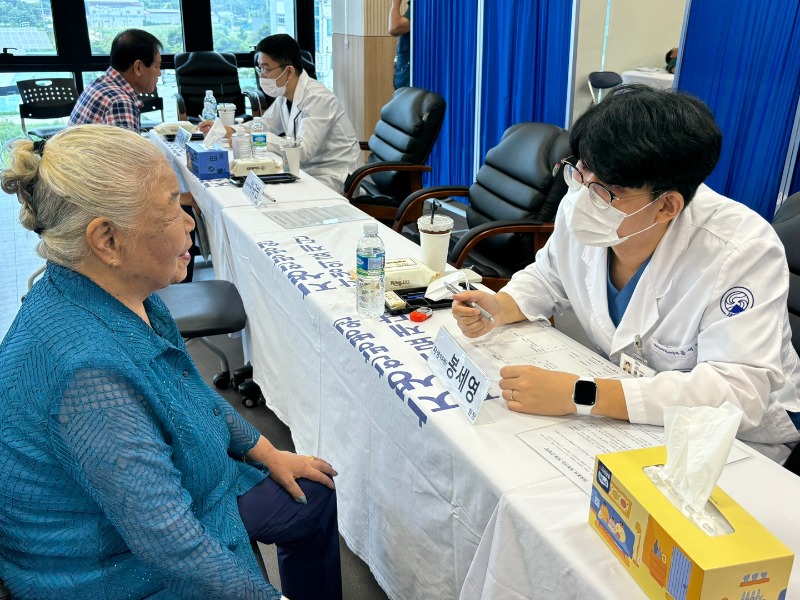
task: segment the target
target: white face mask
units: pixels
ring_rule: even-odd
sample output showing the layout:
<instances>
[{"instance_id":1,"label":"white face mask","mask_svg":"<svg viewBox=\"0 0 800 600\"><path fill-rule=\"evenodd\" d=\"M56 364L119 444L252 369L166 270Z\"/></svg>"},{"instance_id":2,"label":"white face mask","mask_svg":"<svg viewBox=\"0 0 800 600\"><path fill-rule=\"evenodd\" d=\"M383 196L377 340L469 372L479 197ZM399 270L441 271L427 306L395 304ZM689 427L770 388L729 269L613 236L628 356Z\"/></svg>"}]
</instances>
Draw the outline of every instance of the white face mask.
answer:
<instances>
[{"instance_id":1,"label":"white face mask","mask_svg":"<svg viewBox=\"0 0 800 600\"><path fill-rule=\"evenodd\" d=\"M590 197L590 191L585 185L578 190L569 190L563 201L567 227L573 237L580 243L587 246L600 247L611 247L619 244L655 226L655 222L639 231L620 238L617 232L624 219L632 216L649 207L652 203L647 204L633 213L627 214L610 205L607 209L601 209L594 205Z\"/></svg>"},{"instance_id":2,"label":"white face mask","mask_svg":"<svg viewBox=\"0 0 800 600\"><path fill-rule=\"evenodd\" d=\"M286 67L277 78L272 79L261 77L260 80L260 85L263 92L268 96L275 98L284 96L286 91L286 85L278 87L277 83L277 79L283 75L289 67Z\"/></svg>"}]
</instances>

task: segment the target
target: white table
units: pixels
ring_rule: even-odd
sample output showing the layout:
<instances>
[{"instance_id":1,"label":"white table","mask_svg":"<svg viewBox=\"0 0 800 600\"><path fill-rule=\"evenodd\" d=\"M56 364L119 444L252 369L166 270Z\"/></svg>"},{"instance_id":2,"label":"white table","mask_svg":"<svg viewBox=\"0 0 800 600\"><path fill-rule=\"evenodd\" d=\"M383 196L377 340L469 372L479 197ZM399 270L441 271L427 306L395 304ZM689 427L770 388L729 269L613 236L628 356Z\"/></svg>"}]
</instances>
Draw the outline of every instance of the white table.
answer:
<instances>
[{"instance_id":1,"label":"white table","mask_svg":"<svg viewBox=\"0 0 800 600\"><path fill-rule=\"evenodd\" d=\"M298 452L325 456L340 472L337 483L340 530L350 547L365 561L391 599L414 600L422 598L529 598L541 581L555 581L569 573L586 597L611 597L614 584L631 593L616 597L637 598L638 589L587 524L589 497L515 435L555 420L511 413L497 397L483 404L492 424L471 426L429 371L424 359L440 326L453 320L448 311L439 311L425 323L414 324L403 316L361 321L355 316L355 289L346 272L354 266L355 248L364 220L286 231L269 218L270 211L347 202L332 192L316 189L311 181L306 199L301 185L271 186L270 193L283 201L262 209L250 206L237 189L198 184L196 198L214 232L214 263L217 275L232 279L241 293L248 316L247 350L269 407L289 426ZM736 463L736 476L765 491L764 499L793 496L794 487L780 467L759 456ZM419 257L419 247L384 227L380 229L389 256ZM753 503L757 518L796 520L789 502L779 507L763 500ZM772 526L795 551L800 551L800 530ZM496 558L507 547L520 555L519 561ZM517 596L484 581L505 581ZM738 501L736 486L724 486Z\"/></svg>"},{"instance_id":2,"label":"white table","mask_svg":"<svg viewBox=\"0 0 800 600\"><path fill-rule=\"evenodd\" d=\"M621 75L623 83L638 83L661 89L672 89L674 80L674 74L668 73L665 69L661 68L640 67L636 69L622 72Z\"/></svg>"}]
</instances>

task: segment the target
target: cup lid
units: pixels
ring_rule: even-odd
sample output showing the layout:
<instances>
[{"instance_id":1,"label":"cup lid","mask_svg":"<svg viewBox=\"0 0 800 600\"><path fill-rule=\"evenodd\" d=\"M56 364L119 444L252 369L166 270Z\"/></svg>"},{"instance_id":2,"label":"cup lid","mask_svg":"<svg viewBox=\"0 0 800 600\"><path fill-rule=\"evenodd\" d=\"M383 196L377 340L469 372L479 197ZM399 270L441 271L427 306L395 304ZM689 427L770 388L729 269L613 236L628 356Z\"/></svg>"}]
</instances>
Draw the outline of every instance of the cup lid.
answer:
<instances>
[{"instance_id":1,"label":"cup lid","mask_svg":"<svg viewBox=\"0 0 800 600\"><path fill-rule=\"evenodd\" d=\"M430 215L424 215L418 218L417 223L418 229L428 232L445 232L453 230L454 223L453 219L447 215L435 214L432 221Z\"/></svg>"}]
</instances>

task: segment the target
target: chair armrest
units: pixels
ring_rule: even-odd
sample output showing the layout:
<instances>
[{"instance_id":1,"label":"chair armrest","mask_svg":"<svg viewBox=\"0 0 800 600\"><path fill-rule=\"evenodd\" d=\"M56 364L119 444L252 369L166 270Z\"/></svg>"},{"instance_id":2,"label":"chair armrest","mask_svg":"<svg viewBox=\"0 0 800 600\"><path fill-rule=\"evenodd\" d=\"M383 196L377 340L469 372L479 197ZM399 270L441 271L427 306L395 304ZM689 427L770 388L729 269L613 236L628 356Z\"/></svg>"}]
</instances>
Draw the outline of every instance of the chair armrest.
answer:
<instances>
[{"instance_id":1,"label":"chair armrest","mask_svg":"<svg viewBox=\"0 0 800 600\"><path fill-rule=\"evenodd\" d=\"M477 244L492 236L511 233L531 233L541 238L534 241L534 249L538 251L543 245L554 229L554 223L519 219L488 222L468 230L458 241L450 253L447 261L457 268L461 268L472 250Z\"/></svg>"},{"instance_id":2,"label":"chair armrest","mask_svg":"<svg viewBox=\"0 0 800 600\"><path fill-rule=\"evenodd\" d=\"M419 190L412 193L402 202L397 211L393 228L396 232L401 232L407 221L415 206L431 198L446 198L452 196L467 197L469 188L465 186L437 186Z\"/></svg>"},{"instance_id":3,"label":"chair armrest","mask_svg":"<svg viewBox=\"0 0 800 600\"><path fill-rule=\"evenodd\" d=\"M269 105L266 95L260 90L253 88L247 88L241 91L242 93L249 103L250 108L250 112L253 117L260 117L265 113Z\"/></svg>"},{"instance_id":4,"label":"chair armrest","mask_svg":"<svg viewBox=\"0 0 800 600\"><path fill-rule=\"evenodd\" d=\"M183 121L187 120L186 107L184 99L180 93L175 93L174 96L176 101L177 109L177 117L179 121Z\"/></svg>"},{"instance_id":5,"label":"chair armrest","mask_svg":"<svg viewBox=\"0 0 800 600\"><path fill-rule=\"evenodd\" d=\"M376 172L387 171L406 172L417 173L419 176L419 183L418 187L421 187L421 173L433 171L431 167L426 165L419 165L404 161L384 161L369 164L357 169L348 177L349 185L345 191L344 195L350 200L364 178L371 174ZM412 190L414 185L412 181Z\"/></svg>"}]
</instances>

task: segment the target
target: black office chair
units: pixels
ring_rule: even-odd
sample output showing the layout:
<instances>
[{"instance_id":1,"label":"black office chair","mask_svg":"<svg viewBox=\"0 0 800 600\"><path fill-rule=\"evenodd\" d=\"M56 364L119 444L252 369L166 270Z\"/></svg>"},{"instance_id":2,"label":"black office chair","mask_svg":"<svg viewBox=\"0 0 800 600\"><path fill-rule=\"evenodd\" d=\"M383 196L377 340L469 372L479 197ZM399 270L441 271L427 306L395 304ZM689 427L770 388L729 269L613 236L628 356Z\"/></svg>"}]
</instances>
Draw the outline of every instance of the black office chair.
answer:
<instances>
[{"instance_id":1,"label":"black office chair","mask_svg":"<svg viewBox=\"0 0 800 600\"><path fill-rule=\"evenodd\" d=\"M26 119L45 119L50 120L60 118L69 117L76 103L78 95L74 79L70 78L37 79L17 81L17 86L21 99L19 110L22 133L29 139L35 139L31 136L41 139L48 139L66 127L67 124L43 126L27 131Z\"/></svg>"},{"instance_id":2,"label":"black office chair","mask_svg":"<svg viewBox=\"0 0 800 600\"><path fill-rule=\"evenodd\" d=\"M428 199L466 196L470 202L465 211L469 230L457 240L452 239L448 262L458 268L468 266L482 275L484 285L498 291L514 273L534 261L536 252L543 246L553 231L553 223L560 201L568 190L560 170L554 174L554 166L571 153L568 132L554 125L542 123L521 123L507 128L498 145L487 152L484 164L477 173L476 180L470 187L446 186L424 189L409 196L397 210L394 229L400 233L410 220L415 209Z\"/></svg>"},{"instance_id":3,"label":"black office chair","mask_svg":"<svg viewBox=\"0 0 800 600\"><path fill-rule=\"evenodd\" d=\"M176 96L178 119L198 123L203 107L206 90L212 90L217 103L233 103L236 107L235 117L246 121L253 118L246 111L245 98L249 99L252 106L258 102L251 97L252 89L244 93L240 86L236 59L234 53L221 53L213 51L178 52L174 57L175 74L178 91Z\"/></svg>"},{"instance_id":4,"label":"black office chair","mask_svg":"<svg viewBox=\"0 0 800 600\"><path fill-rule=\"evenodd\" d=\"M231 382L231 372L227 358L223 351L210 340L208 336L240 332L245 327L247 318L241 298L236 288L232 283L221 280L206 280L172 285L157 292L170 311L180 333L187 342L197 339L207 347L219 358L222 370L213 377L213 383L219 389L227 389Z\"/></svg>"},{"instance_id":5,"label":"black office chair","mask_svg":"<svg viewBox=\"0 0 800 600\"><path fill-rule=\"evenodd\" d=\"M794 194L787 199L776 213L773 219L772 225L784 245L790 274L789 284L788 305L789 318L792 331L792 343L796 351L800 353L800 242L800 192ZM784 464L787 469L800 476L800 443L794 449Z\"/></svg>"},{"instance_id":6,"label":"black office chair","mask_svg":"<svg viewBox=\"0 0 800 600\"><path fill-rule=\"evenodd\" d=\"M141 118L141 131L144 132L149 131L157 125L165 121L163 98L159 96L157 88L151 93L142 93L138 94L144 105L140 112L143 114L156 111L160 112L161 120L157 121L150 119Z\"/></svg>"},{"instance_id":7,"label":"black office chair","mask_svg":"<svg viewBox=\"0 0 800 600\"><path fill-rule=\"evenodd\" d=\"M345 182L345 195L353 205L376 218L390 223L394 220L397 209L407 196L422 187L422 173L431 171L431 167L425 165L440 132L446 111L446 103L443 97L437 93L414 87L407 87L396 90L391 99L381 110L381 117L368 143L362 143L362 149L371 151L367 164L350 175ZM371 180L365 180L368 175Z\"/></svg>"},{"instance_id":8,"label":"black office chair","mask_svg":"<svg viewBox=\"0 0 800 600\"><path fill-rule=\"evenodd\" d=\"M618 73L610 71L603 71L599 72L593 72L589 74L588 83L591 96L594 104L597 104L602 98L602 91L618 86L623 83L621 76Z\"/></svg>"}]
</instances>

